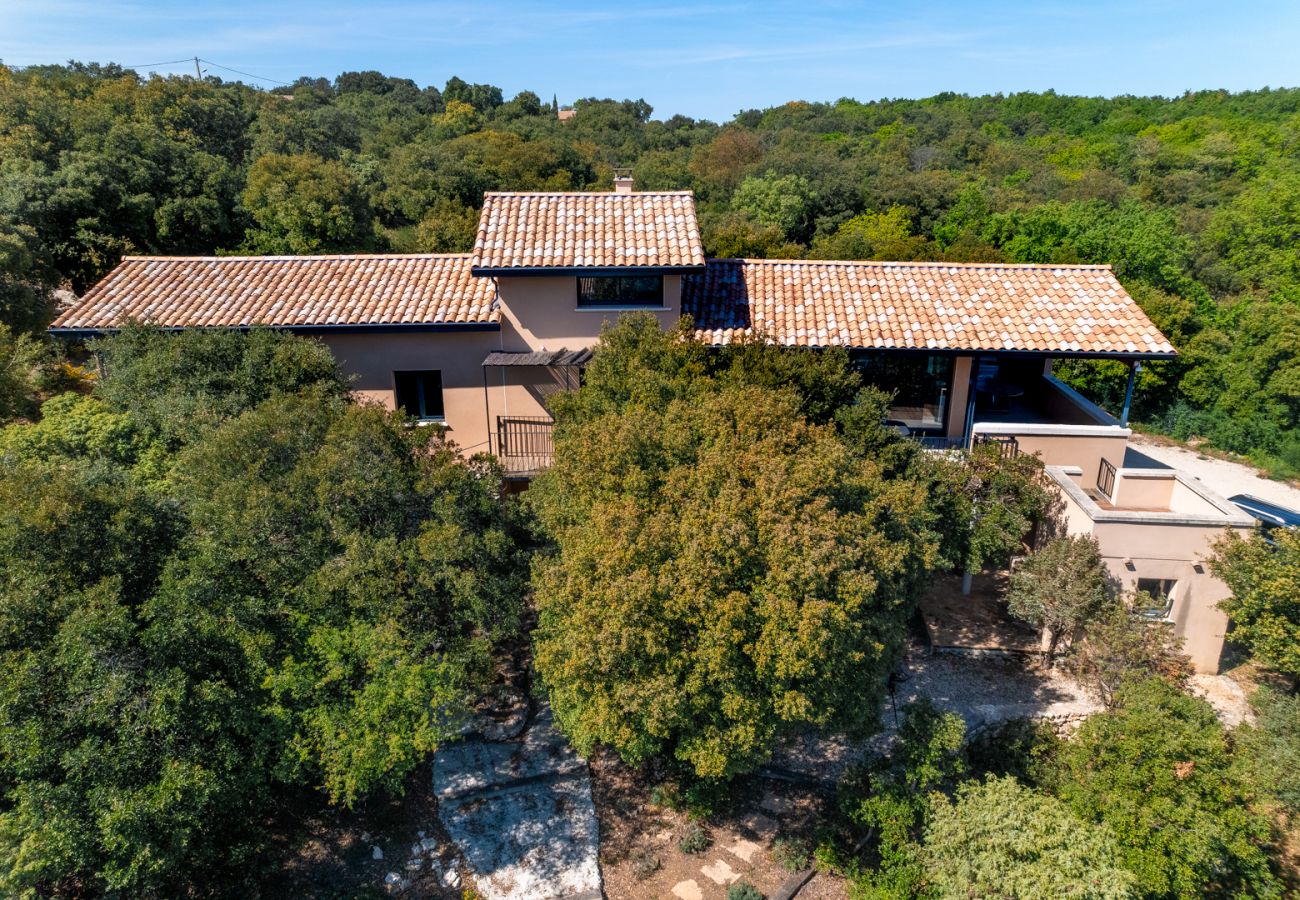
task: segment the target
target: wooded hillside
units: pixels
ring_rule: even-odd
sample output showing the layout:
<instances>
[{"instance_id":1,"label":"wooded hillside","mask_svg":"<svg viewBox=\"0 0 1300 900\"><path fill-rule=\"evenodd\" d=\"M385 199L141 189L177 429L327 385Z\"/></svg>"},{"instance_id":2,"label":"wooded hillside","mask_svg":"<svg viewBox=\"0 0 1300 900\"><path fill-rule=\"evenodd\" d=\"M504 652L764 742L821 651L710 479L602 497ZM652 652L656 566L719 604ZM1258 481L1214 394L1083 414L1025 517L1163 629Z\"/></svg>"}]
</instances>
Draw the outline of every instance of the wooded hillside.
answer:
<instances>
[{"instance_id":1,"label":"wooded hillside","mask_svg":"<svg viewBox=\"0 0 1300 900\"><path fill-rule=\"evenodd\" d=\"M0 321L20 330L39 330L47 320L49 290L62 284L83 291L127 253L453 251L469 249L484 190L607 189L615 166L632 168L638 188L695 190L707 251L722 256L1111 263L1124 284L1181 351L1179 361L1148 366L1140 382L1134 419L1182 438L1199 435L1288 475L1300 470L1300 89L1195 93L1176 98L1079 98L1046 94L793 104L741 113L724 125L677 116L658 121L645 101L579 100L574 118L559 122L555 107L529 91L505 101L499 88L451 79L441 90L367 71L309 80L269 93L214 78L141 78L116 66L74 65L0 69ZM1105 406L1119 406L1125 373L1117 363L1074 363L1059 371Z\"/></svg>"}]
</instances>

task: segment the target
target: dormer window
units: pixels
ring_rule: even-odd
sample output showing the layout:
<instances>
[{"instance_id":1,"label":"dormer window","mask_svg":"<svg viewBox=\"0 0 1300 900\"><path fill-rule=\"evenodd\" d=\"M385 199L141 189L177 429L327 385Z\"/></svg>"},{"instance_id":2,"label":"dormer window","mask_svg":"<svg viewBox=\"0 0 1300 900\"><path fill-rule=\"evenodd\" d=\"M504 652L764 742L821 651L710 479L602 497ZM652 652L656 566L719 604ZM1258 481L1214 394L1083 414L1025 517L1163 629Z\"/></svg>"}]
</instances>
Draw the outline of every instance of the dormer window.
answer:
<instances>
[{"instance_id":1,"label":"dormer window","mask_svg":"<svg viewBox=\"0 0 1300 900\"><path fill-rule=\"evenodd\" d=\"M661 275L637 275L633 276L581 276L577 278L577 304L579 308L605 308L650 307L659 308L663 306L663 279Z\"/></svg>"}]
</instances>

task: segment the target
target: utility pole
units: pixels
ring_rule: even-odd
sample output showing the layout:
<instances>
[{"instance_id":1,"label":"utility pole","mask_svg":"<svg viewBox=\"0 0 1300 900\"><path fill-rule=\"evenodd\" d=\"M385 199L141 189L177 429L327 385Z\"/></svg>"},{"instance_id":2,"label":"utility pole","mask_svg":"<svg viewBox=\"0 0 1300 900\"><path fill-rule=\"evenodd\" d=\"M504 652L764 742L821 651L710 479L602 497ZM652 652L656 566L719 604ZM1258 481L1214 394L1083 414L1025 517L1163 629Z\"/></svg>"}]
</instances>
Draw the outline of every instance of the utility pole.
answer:
<instances>
[{"instance_id":1,"label":"utility pole","mask_svg":"<svg viewBox=\"0 0 1300 900\"><path fill-rule=\"evenodd\" d=\"M200 67L200 62L199 58L195 55L194 60L196 74L196 78L201 81L202 79L202 73Z\"/></svg>"}]
</instances>

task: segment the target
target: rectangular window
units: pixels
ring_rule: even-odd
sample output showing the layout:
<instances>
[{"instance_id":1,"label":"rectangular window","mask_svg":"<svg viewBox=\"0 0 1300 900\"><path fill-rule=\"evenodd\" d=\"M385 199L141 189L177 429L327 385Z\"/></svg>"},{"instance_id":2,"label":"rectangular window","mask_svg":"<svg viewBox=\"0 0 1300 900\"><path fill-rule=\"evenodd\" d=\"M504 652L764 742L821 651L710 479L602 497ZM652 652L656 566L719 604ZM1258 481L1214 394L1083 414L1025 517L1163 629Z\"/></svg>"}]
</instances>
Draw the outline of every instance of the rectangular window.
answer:
<instances>
[{"instance_id":1,"label":"rectangular window","mask_svg":"<svg viewBox=\"0 0 1300 900\"><path fill-rule=\"evenodd\" d=\"M1134 614L1145 618L1158 619L1167 618L1171 612L1177 581L1172 579L1138 578L1136 587L1138 594L1133 610Z\"/></svg>"},{"instance_id":2,"label":"rectangular window","mask_svg":"<svg viewBox=\"0 0 1300 900\"><path fill-rule=\"evenodd\" d=\"M952 382L954 361L951 356L907 353L870 353L859 355L854 361L866 383L895 394L887 413L890 421L913 431L941 431L945 428L948 402Z\"/></svg>"},{"instance_id":3,"label":"rectangular window","mask_svg":"<svg viewBox=\"0 0 1300 900\"><path fill-rule=\"evenodd\" d=\"M397 408L422 421L444 421L444 413L441 373L438 369L429 371L404 371L394 372L395 395Z\"/></svg>"},{"instance_id":4,"label":"rectangular window","mask_svg":"<svg viewBox=\"0 0 1300 900\"><path fill-rule=\"evenodd\" d=\"M577 307L663 307L663 277L649 276L578 277L577 282Z\"/></svg>"}]
</instances>

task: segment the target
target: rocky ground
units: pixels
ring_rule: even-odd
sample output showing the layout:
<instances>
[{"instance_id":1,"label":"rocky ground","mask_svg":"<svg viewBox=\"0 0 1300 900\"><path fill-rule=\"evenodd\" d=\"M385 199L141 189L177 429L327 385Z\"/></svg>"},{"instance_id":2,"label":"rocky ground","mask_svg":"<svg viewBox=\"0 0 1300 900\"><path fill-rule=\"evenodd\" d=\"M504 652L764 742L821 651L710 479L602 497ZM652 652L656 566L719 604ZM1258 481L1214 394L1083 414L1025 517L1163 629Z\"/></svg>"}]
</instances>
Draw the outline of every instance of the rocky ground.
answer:
<instances>
[{"instance_id":1,"label":"rocky ground","mask_svg":"<svg viewBox=\"0 0 1300 900\"><path fill-rule=\"evenodd\" d=\"M933 654L918 642L911 647L901 666L902 677L892 700L885 703L883 732L865 742L852 743L840 737L811 735L785 745L771 763L774 769L832 782L838 779L848 766L867 755L886 751L892 742L905 705L926 696L939 708L960 714L971 730L1013 719L1038 718L1063 722L1077 720L1100 709L1100 705L1075 681L1059 670L1045 670L1018 657Z\"/></svg>"}]
</instances>

